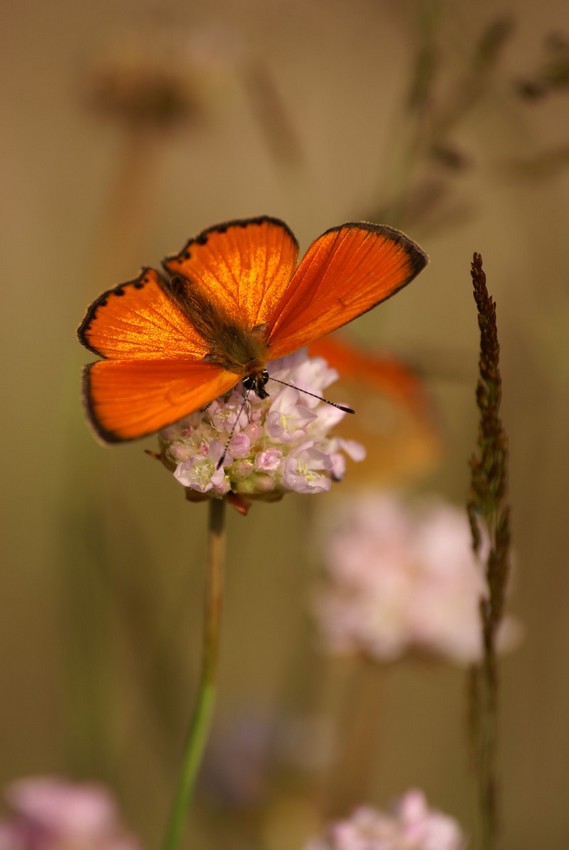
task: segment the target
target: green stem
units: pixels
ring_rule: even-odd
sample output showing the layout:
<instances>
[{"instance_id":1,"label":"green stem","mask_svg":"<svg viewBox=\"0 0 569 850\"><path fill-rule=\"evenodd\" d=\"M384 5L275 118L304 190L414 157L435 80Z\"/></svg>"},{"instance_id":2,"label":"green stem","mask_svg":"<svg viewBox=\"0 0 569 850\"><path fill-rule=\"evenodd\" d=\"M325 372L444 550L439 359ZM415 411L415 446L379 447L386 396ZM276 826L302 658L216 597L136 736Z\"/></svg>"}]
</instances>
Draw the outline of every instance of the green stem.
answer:
<instances>
[{"instance_id":1,"label":"green stem","mask_svg":"<svg viewBox=\"0 0 569 850\"><path fill-rule=\"evenodd\" d=\"M212 498L209 504L207 569L201 675L197 700L191 720L184 752L182 768L164 844L164 850L175 850L179 847L194 789L197 775L202 759L210 728L216 692L216 682L219 656L223 589L223 571L225 544L225 501Z\"/></svg>"}]
</instances>

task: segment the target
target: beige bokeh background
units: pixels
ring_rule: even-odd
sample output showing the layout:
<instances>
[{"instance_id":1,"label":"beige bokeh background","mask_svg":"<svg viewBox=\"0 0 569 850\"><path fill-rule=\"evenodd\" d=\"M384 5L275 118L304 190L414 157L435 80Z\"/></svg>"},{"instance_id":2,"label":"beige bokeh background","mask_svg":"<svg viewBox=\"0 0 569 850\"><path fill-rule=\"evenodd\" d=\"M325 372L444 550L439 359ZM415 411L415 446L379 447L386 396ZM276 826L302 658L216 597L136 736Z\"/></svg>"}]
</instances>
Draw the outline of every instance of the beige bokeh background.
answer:
<instances>
[{"instance_id":1,"label":"beige bokeh background","mask_svg":"<svg viewBox=\"0 0 569 850\"><path fill-rule=\"evenodd\" d=\"M168 802L197 665L206 509L185 503L179 486L135 444L111 449L96 445L84 423L79 396L79 369L89 358L74 335L87 304L101 291L180 247L191 234L220 220L267 213L285 219L303 246L332 224L369 216L401 180L401 150L407 145L403 105L417 48L419 14L432 14L441 54L441 91L453 88L478 32L498 14L510 15L515 27L485 96L457 127L452 139L468 161L451 179L452 194L438 217L425 217L407 228L431 256L431 265L414 285L356 324L355 337L413 360L426 371L443 437L441 464L421 486L462 503L468 488L467 464L476 436L474 392L478 338L468 271L473 250L481 251L499 314L504 384L503 416L511 443L511 489L517 562L512 606L527 631L522 647L503 662L502 678L503 850L563 850L569 843L569 580L567 569L569 362L568 169L519 165L569 141L569 103L565 93L527 104L516 98L512 82L539 67L547 33L569 31L569 10L562 0L494 4L313 0L226 2L28 2L2 4L2 311L2 485L0 601L0 785L18 776L49 772L108 781L147 847L156 846ZM247 519L230 516L227 610L219 716L247 706L316 711L336 719L353 683L354 669L321 663L307 630L305 604L314 554L309 552L308 499L290 498L278 505L256 506ZM462 670L408 662L379 673L374 685L376 762L367 799L381 806L410 786L422 786L432 801L475 831L475 798L464 743L465 682ZM167 46L167 65L191 80L198 65L199 116L174 132L137 147L120 126L87 107L87 81L93 65L118 50L159 43ZM224 835L223 847L295 847L317 818L307 791L305 821L297 789L286 805L276 790L256 840ZM268 118L244 83L243 66L249 62L266 71L276 94L263 95ZM203 847L215 843L208 824Z\"/></svg>"}]
</instances>

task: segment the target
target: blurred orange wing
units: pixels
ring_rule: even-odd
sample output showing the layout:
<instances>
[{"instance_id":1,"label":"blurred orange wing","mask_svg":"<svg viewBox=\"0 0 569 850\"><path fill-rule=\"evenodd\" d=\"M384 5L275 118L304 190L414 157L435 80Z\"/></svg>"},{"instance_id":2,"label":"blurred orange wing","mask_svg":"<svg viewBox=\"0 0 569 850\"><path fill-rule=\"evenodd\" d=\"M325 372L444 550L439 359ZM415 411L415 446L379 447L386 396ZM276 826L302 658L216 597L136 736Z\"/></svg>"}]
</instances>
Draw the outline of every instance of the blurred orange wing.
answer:
<instances>
[{"instance_id":1,"label":"blurred orange wing","mask_svg":"<svg viewBox=\"0 0 569 850\"><path fill-rule=\"evenodd\" d=\"M313 242L301 262L280 302L275 309L268 324L269 358L275 359L290 353L331 332L372 308L392 295L412 280L426 265L427 257L417 245L400 232L387 226L364 223L348 223L329 230Z\"/></svg>"},{"instance_id":2,"label":"blurred orange wing","mask_svg":"<svg viewBox=\"0 0 569 850\"><path fill-rule=\"evenodd\" d=\"M154 269L144 269L137 279L119 285L101 295L90 307L78 331L79 340L94 353L113 360L122 359L129 360L142 359L146 360L192 358L199 361L206 355L208 350L205 342L171 298L164 291L160 275Z\"/></svg>"},{"instance_id":3,"label":"blurred orange wing","mask_svg":"<svg viewBox=\"0 0 569 850\"><path fill-rule=\"evenodd\" d=\"M293 234L282 221L267 216L233 221L210 228L188 242L181 252L164 260L163 266L172 275L180 275L198 286L203 296L220 308L231 321L247 330L263 324L274 315L275 308L289 284L297 262L298 245Z\"/></svg>"},{"instance_id":4,"label":"blurred orange wing","mask_svg":"<svg viewBox=\"0 0 569 850\"><path fill-rule=\"evenodd\" d=\"M368 390L374 390L381 394L389 396L415 414L430 419L432 403L426 392L425 385L417 370L395 357L376 353L364 348L360 348L338 335L331 335L317 340L309 345L308 352L310 356L322 356L331 367L338 370L341 380L356 382L362 385Z\"/></svg>"},{"instance_id":5,"label":"blurred orange wing","mask_svg":"<svg viewBox=\"0 0 569 850\"><path fill-rule=\"evenodd\" d=\"M336 426L338 436L362 442L366 449L366 463L355 465L346 486L400 486L403 482L414 480L431 471L440 458L442 441L433 399L420 375L408 366L388 356L357 347L341 337L333 335L318 340L308 346L309 355L323 356L331 367L338 369L340 376L335 395L355 408L358 416L345 419Z\"/></svg>"},{"instance_id":6,"label":"blurred orange wing","mask_svg":"<svg viewBox=\"0 0 569 850\"><path fill-rule=\"evenodd\" d=\"M134 360L101 360L86 367L84 371L84 399L88 417L96 432L103 441L110 443L136 439L153 433L207 404L233 387L240 377L212 364L178 360Z\"/></svg>"}]
</instances>

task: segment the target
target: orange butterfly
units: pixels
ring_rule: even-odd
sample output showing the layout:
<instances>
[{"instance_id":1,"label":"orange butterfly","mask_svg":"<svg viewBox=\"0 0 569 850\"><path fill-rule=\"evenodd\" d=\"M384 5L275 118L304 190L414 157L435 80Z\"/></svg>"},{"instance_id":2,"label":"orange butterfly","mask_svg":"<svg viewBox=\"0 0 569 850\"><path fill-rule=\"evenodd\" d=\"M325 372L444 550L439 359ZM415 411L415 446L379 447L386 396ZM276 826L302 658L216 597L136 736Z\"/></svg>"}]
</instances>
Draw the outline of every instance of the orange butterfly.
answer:
<instances>
[{"instance_id":1,"label":"orange butterfly","mask_svg":"<svg viewBox=\"0 0 569 850\"><path fill-rule=\"evenodd\" d=\"M102 359L86 367L83 381L86 410L95 431L105 442L112 443L144 437L182 418L232 389L239 381L262 398L266 396L267 362L291 353L338 328L380 303L412 280L425 266L428 258L418 246L394 228L366 223L347 223L330 229L313 242L295 271L299 245L289 228L280 220L265 216L228 222L209 228L187 243L181 252L164 260L167 279L151 268L144 268L138 278L110 289L92 303L78 331L79 340Z\"/></svg>"}]
</instances>

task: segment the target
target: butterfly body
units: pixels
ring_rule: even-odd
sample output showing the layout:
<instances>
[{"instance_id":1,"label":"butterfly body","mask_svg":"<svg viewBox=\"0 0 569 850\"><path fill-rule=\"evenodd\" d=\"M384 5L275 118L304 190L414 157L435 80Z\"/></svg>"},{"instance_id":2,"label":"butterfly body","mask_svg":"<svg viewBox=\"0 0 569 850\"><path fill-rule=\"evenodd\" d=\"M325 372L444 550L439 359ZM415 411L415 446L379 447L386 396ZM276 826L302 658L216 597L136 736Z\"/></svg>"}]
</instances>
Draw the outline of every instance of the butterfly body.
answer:
<instances>
[{"instance_id":1,"label":"butterfly body","mask_svg":"<svg viewBox=\"0 0 569 850\"><path fill-rule=\"evenodd\" d=\"M238 374L251 374L262 368L266 362L267 348L263 326L250 329L239 325L218 305L204 297L198 288L186 279L176 276L172 280L163 284L166 291L205 341L209 350L205 356L206 360Z\"/></svg>"},{"instance_id":2,"label":"butterfly body","mask_svg":"<svg viewBox=\"0 0 569 850\"><path fill-rule=\"evenodd\" d=\"M96 432L106 443L140 438L180 419L233 388L239 381L262 398L266 397L267 362L287 355L362 314L409 282L428 261L418 245L390 227L353 222L328 230L310 246L296 270L298 244L288 227L277 219L263 217L236 221L210 228L188 243L180 253L164 260L166 277L146 267L136 279L110 289L92 303L78 331L80 342L103 359L86 367L84 374L84 396L87 414Z\"/></svg>"}]
</instances>

